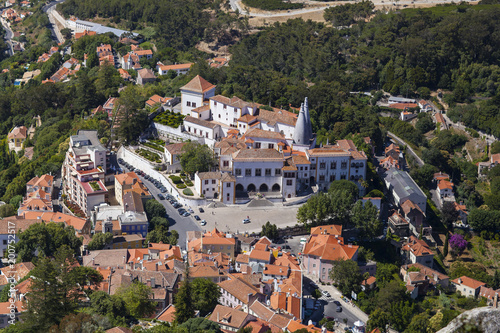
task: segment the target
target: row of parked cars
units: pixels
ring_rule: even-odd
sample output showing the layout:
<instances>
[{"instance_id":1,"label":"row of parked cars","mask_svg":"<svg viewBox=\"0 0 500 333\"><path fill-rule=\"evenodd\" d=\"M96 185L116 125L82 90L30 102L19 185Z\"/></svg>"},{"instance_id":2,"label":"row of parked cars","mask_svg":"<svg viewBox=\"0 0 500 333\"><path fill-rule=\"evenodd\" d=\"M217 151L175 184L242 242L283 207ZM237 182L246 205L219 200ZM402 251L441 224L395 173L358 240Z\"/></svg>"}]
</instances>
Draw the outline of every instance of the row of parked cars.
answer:
<instances>
[{"instance_id":1,"label":"row of parked cars","mask_svg":"<svg viewBox=\"0 0 500 333\"><path fill-rule=\"evenodd\" d=\"M164 185L158 180L147 174L143 171L134 167L127 162L122 159L123 158L118 158L118 163L123 166L127 169L134 172L138 175L149 181L163 193L165 193L168 191ZM166 198L161 194L159 194L158 197L160 200L164 200Z\"/></svg>"}]
</instances>

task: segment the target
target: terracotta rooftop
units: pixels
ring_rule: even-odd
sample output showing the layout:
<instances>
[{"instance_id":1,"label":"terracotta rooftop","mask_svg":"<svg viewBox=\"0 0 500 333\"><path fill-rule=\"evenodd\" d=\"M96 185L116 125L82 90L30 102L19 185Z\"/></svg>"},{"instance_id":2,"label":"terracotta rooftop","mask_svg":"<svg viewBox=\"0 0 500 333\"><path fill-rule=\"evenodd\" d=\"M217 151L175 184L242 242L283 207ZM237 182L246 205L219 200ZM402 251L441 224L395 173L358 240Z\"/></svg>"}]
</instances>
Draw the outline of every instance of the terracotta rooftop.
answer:
<instances>
[{"instance_id":1,"label":"terracotta rooftop","mask_svg":"<svg viewBox=\"0 0 500 333\"><path fill-rule=\"evenodd\" d=\"M321 234L336 235L341 236L342 232L342 225L323 225L325 226L320 226L311 228L311 235L317 234Z\"/></svg>"},{"instance_id":2,"label":"terracotta rooftop","mask_svg":"<svg viewBox=\"0 0 500 333\"><path fill-rule=\"evenodd\" d=\"M269 251L257 250L255 249L251 251L249 258L252 259L259 260L263 261L270 262L271 254L271 252Z\"/></svg>"},{"instance_id":3,"label":"terracotta rooftop","mask_svg":"<svg viewBox=\"0 0 500 333\"><path fill-rule=\"evenodd\" d=\"M425 241L417 239L415 236L410 236L408 243L403 246L402 249L406 251L410 251L416 256L422 256L433 255L433 253Z\"/></svg>"},{"instance_id":4,"label":"terracotta rooftop","mask_svg":"<svg viewBox=\"0 0 500 333\"><path fill-rule=\"evenodd\" d=\"M261 138L270 139L281 140L285 140L285 136L282 133L263 130L258 128L252 128L245 133L245 137L250 138Z\"/></svg>"},{"instance_id":5,"label":"terracotta rooftop","mask_svg":"<svg viewBox=\"0 0 500 333\"><path fill-rule=\"evenodd\" d=\"M309 240L304 247L303 254L308 255L319 257L323 260L332 260L332 261L341 259L348 260L353 258L357 252L359 247L352 245L343 245L341 240L332 235L324 235L321 234L317 235L311 235Z\"/></svg>"},{"instance_id":6,"label":"terracotta rooftop","mask_svg":"<svg viewBox=\"0 0 500 333\"><path fill-rule=\"evenodd\" d=\"M481 287L481 286L485 286L486 284L480 281L470 278L466 276L460 276L462 277L452 280L452 282L459 285L463 285L472 289L477 289Z\"/></svg>"},{"instance_id":7,"label":"terracotta rooftop","mask_svg":"<svg viewBox=\"0 0 500 333\"><path fill-rule=\"evenodd\" d=\"M201 119L195 118L191 116L187 116L184 118L184 122L188 122L205 127L213 129L214 128L219 125L216 123Z\"/></svg>"},{"instance_id":8,"label":"terracotta rooftop","mask_svg":"<svg viewBox=\"0 0 500 333\"><path fill-rule=\"evenodd\" d=\"M220 287L239 300L244 304L248 304L249 300L249 295L255 295L259 293L258 289L246 283L240 279L236 278L232 278L218 283Z\"/></svg>"},{"instance_id":9,"label":"terracotta rooftop","mask_svg":"<svg viewBox=\"0 0 500 333\"><path fill-rule=\"evenodd\" d=\"M233 158L235 161L244 160L262 160L275 161L279 161L283 160L283 154L274 149L242 149L237 152L233 153Z\"/></svg>"},{"instance_id":10,"label":"terracotta rooftop","mask_svg":"<svg viewBox=\"0 0 500 333\"><path fill-rule=\"evenodd\" d=\"M173 304L169 304L156 318L157 320L165 322L173 323L175 319L175 307Z\"/></svg>"},{"instance_id":11,"label":"terracotta rooftop","mask_svg":"<svg viewBox=\"0 0 500 333\"><path fill-rule=\"evenodd\" d=\"M217 305L212 313L209 318L209 320L219 324L232 327L237 330L245 325L248 320L254 317L242 311L221 305Z\"/></svg>"},{"instance_id":12,"label":"terracotta rooftop","mask_svg":"<svg viewBox=\"0 0 500 333\"><path fill-rule=\"evenodd\" d=\"M216 87L212 84L207 81L203 78L201 76L197 75L188 83L184 86L179 89L183 90L187 90L196 92L201 93L203 93Z\"/></svg>"}]
</instances>

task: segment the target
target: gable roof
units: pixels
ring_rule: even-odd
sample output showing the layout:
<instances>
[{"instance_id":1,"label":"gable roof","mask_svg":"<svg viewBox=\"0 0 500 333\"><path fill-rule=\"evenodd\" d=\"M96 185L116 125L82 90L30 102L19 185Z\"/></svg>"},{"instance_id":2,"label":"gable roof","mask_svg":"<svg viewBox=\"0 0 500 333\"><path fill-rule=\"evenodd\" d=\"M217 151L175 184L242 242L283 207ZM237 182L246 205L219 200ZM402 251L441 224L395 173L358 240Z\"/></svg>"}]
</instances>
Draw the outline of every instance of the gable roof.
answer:
<instances>
[{"instance_id":1,"label":"gable roof","mask_svg":"<svg viewBox=\"0 0 500 333\"><path fill-rule=\"evenodd\" d=\"M424 256L433 255L433 253L425 241L418 239L414 236L410 236L410 238L407 244L405 244L402 248L403 250L412 252L415 256Z\"/></svg>"},{"instance_id":2,"label":"gable roof","mask_svg":"<svg viewBox=\"0 0 500 333\"><path fill-rule=\"evenodd\" d=\"M216 87L216 86L210 83L203 78L199 75L197 75L188 83L184 86L179 89L184 90L186 90L201 93L203 93L212 89Z\"/></svg>"},{"instance_id":3,"label":"gable roof","mask_svg":"<svg viewBox=\"0 0 500 333\"><path fill-rule=\"evenodd\" d=\"M462 276L458 278L451 281L458 285L463 285L472 289L477 289L481 287L486 285L487 284L477 280L476 280L466 276Z\"/></svg>"},{"instance_id":4,"label":"gable roof","mask_svg":"<svg viewBox=\"0 0 500 333\"><path fill-rule=\"evenodd\" d=\"M311 236L308 242L305 246L303 252L304 255L311 255L319 257L323 260L329 260L333 261L342 259L347 260L353 259L358 250L359 246L351 245L344 245L341 240L332 235L312 235Z\"/></svg>"},{"instance_id":5,"label":"gable roof","mask_svg":"<svg viewBox=\"0 0 500 333\"><path fill-rule=\"evenodd\" d=\"M166 151L167 151L172 155L177 155L181 153L182 152L182 148L188 143L184 142L180 142L182 143L178 143L170 144L165 146Z\"/></svg>"},{"instance_id":6,"label":"gable roof","mask_svg":"<svg viewBox=\"0 0 500 333\"><path fill-rule=\"evenodd\" d=\"M209 320L219 324L232 327L238 329L245 325L248 320L254 317L242 311L225 306L221 305L217 305L209 318Z\"/></svg>"},{"instance_id":7,"label":"gable roof","mask_svg":"<svg viewBox=\"0 0 500 333\"><path fill-rule=\"evenodd\" d=\"M244 304L248 304L249 300L249 295L253 296L259 293L259 290L252 286L237 278L233 277L229 279L218 283L220 287L239 300Z\"/></svg>"},{"instance_id":8,"label":"gable roof","mask_svg":"<svg viewBox=\"0 0 500 333\"><path fill-rule=\"evenodd\" d=\"M342 225L323 225L325 226L320 226L311 228L311 235L317 234L321 234L336 235L341 236L342 232Z\"/></svg>"}]
</instances>

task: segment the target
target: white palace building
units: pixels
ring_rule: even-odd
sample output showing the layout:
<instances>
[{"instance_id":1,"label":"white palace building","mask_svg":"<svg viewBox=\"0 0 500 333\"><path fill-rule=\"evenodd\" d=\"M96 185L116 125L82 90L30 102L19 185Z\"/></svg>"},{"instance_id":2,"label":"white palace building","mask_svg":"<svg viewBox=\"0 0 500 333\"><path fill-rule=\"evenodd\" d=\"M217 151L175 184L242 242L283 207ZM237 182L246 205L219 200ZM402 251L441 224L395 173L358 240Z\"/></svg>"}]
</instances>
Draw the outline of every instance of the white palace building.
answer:
<instances>
[{"instance_id":1,"label":"white palace building","mask_svg":"<svg viewBox=\"0 0 500 333\"><path fill-rule=\"evenodd\" d=\"M238 196L260 193L268 197L286 199L296 197L297 192L310 186L317 186L319 190L327 190L332 181L343 179L354 181L362 191L361 182L366 176L367 158L364 152L357 150L352 140L340 140L334 145L327 145L317 148L312 129L307 98L301 106L299 114L275 108L271 111L263 109L259 104L244 101L236 97L230 98L220 95L215 95L215 86L198 75L181 89L181 111L185 116L183 127L184 131L196 137L208 139L204 142L213 142L214 151L219 160L219 172L198 173L195 177L195 187L198 192L208 198L216 198L227 204L234 204Z\"/></svg>"}]
</instances>

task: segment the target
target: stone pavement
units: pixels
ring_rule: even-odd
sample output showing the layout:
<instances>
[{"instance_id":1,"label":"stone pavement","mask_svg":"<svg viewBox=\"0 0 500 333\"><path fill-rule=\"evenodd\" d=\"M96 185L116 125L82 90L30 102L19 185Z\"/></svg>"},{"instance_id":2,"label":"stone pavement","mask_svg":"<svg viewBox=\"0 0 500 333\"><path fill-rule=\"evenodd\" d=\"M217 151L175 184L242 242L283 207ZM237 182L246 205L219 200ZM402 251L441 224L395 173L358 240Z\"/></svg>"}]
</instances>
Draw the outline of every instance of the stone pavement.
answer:
<instances>
[{"instance_id":1,"label":"stone pavement","mask_svg":"<svg viewBox=\"0 0 500 333\"><path fill-rule=\"evenodd\" d=\"M246 205L214 208L203 207L205 213L200 213L196 207L194 214L207 221L206 226L201 227L205 230L211 230L216 226L220 231L233 233L237 232L244 233L260 232L264 224L268 221L278 226L278 228L283 228L287 226L293 226L298 223L296 217L299 206L285 206L275 203L274 206L256 207L247 207ZM242 222L247 217L250 219L251 223L243 224Z\"/></svg>"}]
</instances>

